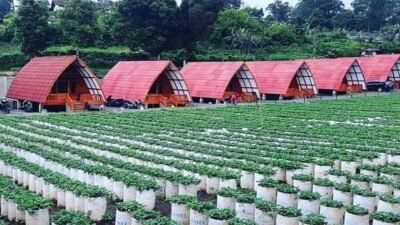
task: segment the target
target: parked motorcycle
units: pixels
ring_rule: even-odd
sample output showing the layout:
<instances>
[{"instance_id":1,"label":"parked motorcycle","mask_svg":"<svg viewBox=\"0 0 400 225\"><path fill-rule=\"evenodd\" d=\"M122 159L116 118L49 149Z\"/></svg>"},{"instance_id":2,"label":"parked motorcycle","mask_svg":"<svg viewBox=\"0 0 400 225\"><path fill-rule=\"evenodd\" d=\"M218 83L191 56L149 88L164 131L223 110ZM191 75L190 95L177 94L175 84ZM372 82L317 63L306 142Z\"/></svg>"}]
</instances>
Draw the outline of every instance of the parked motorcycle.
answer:
<instances>
[{"instance_id":1,"label":"parked motorcycle","mask_svg":"<svg viewBox=\"0 0 400 225\"><path fill-rule=\"evenodd\" d=\"M33 106L32 102L28 101L24 100L26 101L23 101L21 108L23 110L26 112L32 112L33 110Z\"/></svg>"},{"instance_id":2,"label":"parked motorcycle","mask_svg":"<svg viewBox=\"0 0 400 225\"><path fill-rule=\"evenodd\" d=\"M6 100L8 99L3 99L2 101L1 99L0 106L0 110L6 114L9 114L11 110L11 106L10 103Z\"/></svg>"},{"instance_id":3,"label":"parked motorcycle","mask_svg":"<svg viewBox=\"0 0 400 225\"><path fill-rule=\"evenodd\" d=\"M140 107L144 107L143 103L139 100L139 101L130 102L132 101L125 100L121 98L122 99L113 99L112 96L110 96L107 98L107 102L106 105L112 107L123 107L127 109L140 109Z\"/></svg>"}]
</instances>

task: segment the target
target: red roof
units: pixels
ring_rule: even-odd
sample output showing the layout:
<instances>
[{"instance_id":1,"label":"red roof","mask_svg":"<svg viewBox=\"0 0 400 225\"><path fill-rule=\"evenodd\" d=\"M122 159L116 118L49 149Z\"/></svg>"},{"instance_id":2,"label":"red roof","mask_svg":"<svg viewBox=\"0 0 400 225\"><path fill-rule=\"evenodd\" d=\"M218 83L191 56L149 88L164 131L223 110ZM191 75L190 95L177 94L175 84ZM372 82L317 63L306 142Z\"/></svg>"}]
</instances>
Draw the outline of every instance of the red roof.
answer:
<instances>
[{"instance_id":1,"label":"red roof","mask_svg":"<svg viewBox=\"0 0 400 225\"><path fill-rule=\"evenodd\" d=\"M367 57L362 57L358 58L361 67L367 82L372 81L387 81L393 67L400 58L400 56L398 55L377 55L379 56Z\"/></svg>"},{"instance_id":2,"label":"red roof","mask_svg":"<svg viewBox=\"0 0 400 225\"><path fill-rule=\"evenodd\" d=\"M128 100L135 101L139 99L143 101L146 97L150 89L153 84L157 79L170 65L176 67L169 61L124 61L118 63L110 70L102 81L101 85L106 97L112 95L113 98L122 98Z\"/></svg>"},{"instance_id":3,"label":"red roof","mask_svg":"<svg viewBox=\"0 0 400 225\"><path fill-rule=\"evenodd\" d=\"M34 58L22 68L17 75L10 88L7 94L8 99L9 98L21 100L28 100L33 102L44 103L54 84L58 78L63 72L66 69L74 62L79 58L76 56L51 56L47 57L38 57Z\"/></svg>"},{"instance_id":4,"label":"red roof","mask_svg":"<svg viewBox=\"0 0 400 225\"><path fill-rule=\"evenodd\" d=\"M331 90L339 90L344 78L345 78L348 71L354 62L358 61L354 58L340 58L336 59L317 59L305 60L310 70L314 77L315 82L318 89Z\"/></svg>"},{"instance_id":5,"label":"red roof","mask_svg":"<svg viewBox=\"0 0 400 225\"><path fill-rule=\"evenodd\" d=\"M191 62L186 65L181 71L182 74L188 86L189 91L193 97L200 97L216 99L223 99L225 91L230 82L239 70L244 64L244 62Z\"/></svg>"},{"instance_id":6,"label":"red roof","mask_svg":"<svg viewBox=\"0 0 400 225\"><path fill-rule=\"evenodd\" d=\"M260 93L269 94L277 94L281 95L286 94L291 83L293 79L297 73L304 63L303 61L258 61L254 62L248 62L246 63L252 73L257 81L259 87Z\"/></svg>"}]
</instances>

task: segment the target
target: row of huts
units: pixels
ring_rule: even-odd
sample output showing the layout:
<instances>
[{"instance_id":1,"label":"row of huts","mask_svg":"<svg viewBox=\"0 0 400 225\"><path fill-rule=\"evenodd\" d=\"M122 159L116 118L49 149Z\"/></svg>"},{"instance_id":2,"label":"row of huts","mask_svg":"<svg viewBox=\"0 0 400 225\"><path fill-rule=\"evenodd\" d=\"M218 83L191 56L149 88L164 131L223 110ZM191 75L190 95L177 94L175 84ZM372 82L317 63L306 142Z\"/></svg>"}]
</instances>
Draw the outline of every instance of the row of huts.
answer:
<instances>
[{"instance_id":1,"label":"row of huts","mask_svg":"<svg viewBox=\"0 0 400 225\"><path fill-rule=\"evenodd\" d=\"M141 101L148 105L184 105L191 101L204 103L209 102L218 103L234 94L238 96L239 101L253 101L258 98L265 99L312 97L320 93L333 93L360 92L366 89L366 83L370 81L384 81L391 80L395 82L397 88L400 88L400 55L381 55L373 57L355 58L319 59L288 61L218 62L188 62L180 71L171 61L122 61L115 65L107 74L103 80L99 80L84 62L78 56L55 56L34 58L22 68L13 81L7 93L7 97L14 100L19 104L23 101L29 101L33 103L36 111L40 111L44 108L57 111L66 109L75 110L83 109L85 104L103 104L110 95L113 99L120 98L131 101Z\"/></svg>"}]
</instances>

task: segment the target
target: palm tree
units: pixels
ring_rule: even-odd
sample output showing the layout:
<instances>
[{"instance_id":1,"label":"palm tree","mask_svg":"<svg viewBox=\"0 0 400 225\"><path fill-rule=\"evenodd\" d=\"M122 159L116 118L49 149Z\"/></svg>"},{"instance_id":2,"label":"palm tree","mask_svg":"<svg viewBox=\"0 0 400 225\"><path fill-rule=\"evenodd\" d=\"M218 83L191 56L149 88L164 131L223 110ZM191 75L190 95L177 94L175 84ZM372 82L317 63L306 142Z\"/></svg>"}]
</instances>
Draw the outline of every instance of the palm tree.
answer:
<instances>
[{"instance_id":1,"label":"palm tree","mask_svg":"<svg viewBox=\"0 0 400 225\"><path fill-rule=\"evenodd\" d=\"M242 28L238 30L232 30L231 32L231 36L226 37L227 39L231 41L231 45L234 49L238 49L242 52L240 53L245 53L249 54L252 50L260 44L261 40L259 36L254 34L250 32L245 28Z\"/></svg>"}]
</instances>

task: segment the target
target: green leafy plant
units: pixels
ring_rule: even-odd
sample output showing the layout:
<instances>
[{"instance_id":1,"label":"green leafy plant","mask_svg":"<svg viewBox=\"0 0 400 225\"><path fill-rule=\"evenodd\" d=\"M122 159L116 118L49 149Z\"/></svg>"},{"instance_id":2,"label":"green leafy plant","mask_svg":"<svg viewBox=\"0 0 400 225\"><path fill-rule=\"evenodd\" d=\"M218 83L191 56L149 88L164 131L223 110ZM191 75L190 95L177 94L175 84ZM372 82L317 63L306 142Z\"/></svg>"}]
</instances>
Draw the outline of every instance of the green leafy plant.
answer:
<instances>
[{"instance_id":1,"label":"green leafy plant","mask_svg":"<svg viewBox=\"0 0 400 225\"><path fill-rule=\"evenodd\" d=\"M321 197L319 193L315 192L305 191L301 191L299 194L299 199L307 200L312 201L320 199L320 197Z\"/></svg>"},{"instance_id":2,"label":"green leafy plant","mask_svg":"<svg viewBox=\"0 0 400 225\"><path fill-rule=\"evenodd\" d=\"M312 181L314 180L314 176L310 174L296 174L292 176L293 181L294 180L305 181Z\"/></svg>"},{"instance_id":3,"label":"green leafy plant","mask_svg":"<svg viewBox=\"0 0 400 225\"><path fill-rule=\"evenodd\" d=\"M167 197L167 201L172 202L170 203L181 204L189 204L197 201L196 197L185 195L176 195L172 196L168 198Z\"/></svg>"},{"instance_id":4,"label":"green leafy plant","mask_svg":"<svg viewBox=\"0 0 400 225\"><path fill-rule=\"evenodd\" d=\"M335 184L334 189L342 192L347 193L351 192L355 189L357 188L353 185L345 183L338 183L340 184Z\"/></svg>"},{"instance_id":5,"label":"green leafy plant","mask_svg":"<svg viewBox=\"0 0 400 225\"><path fill-rule=\"evenodd\" d=\"M91 223L90 219L86 216L85 217L84 213L68 210L62 210L51 216L51 221L56 225L91 225Z\"/></svg>"},{"instance_id":6,"label":"green leafy plant","mask_svg":"<svg viewBox=\"0 0 400 225\"><path fill-rule=\"evenodd\" d=\"M385 176L380 176L372 180L373 183L382 184L391 185L393 182L393 180Z\"/></svg>"},{"instance_id":7,"label":"green leafy plant","mask_svg":"<svg viewBox=\"0 0 400 225\"><path fill-rule=\"evenodd\" d=\"M400 221L400 216L399 214L395 214L391 212L374 212L371 217L375 220L387 223L399 223Z\"/></svg>"},{"instance_id":8,"label":"green leafy plant","mask_svg":"<svg viewBox=\"0 0 400 225\"><path fill-rule=\"evenodd\" d=\"M213 209L217 208L216 207L213 203L209 202L199 202L195 201L197 202L192 202L188 205L190 209L192 209L200 213L204 213L203 214L207 211Z\"/></svg>"},{"instance_id":9,"label":"green leafy plant","mask_svg":"<svg viewBox=\"0 0 400 225\"><path fill-rule=\"evenodd\" d=\"M237 218L233 218L235 219L231 219L228 221L228 225L256 225L256 223L252 221L248 220L239 219Z\"/></svg>"},{"instance_id":10,"label":"green leafy plant","mask_svg":"<svg viewBox=\"0 0 400 225\"><path fill-rule=\"evenodd\" d=\"M223 188L218 191L218 195L222 196L223 197L235 198L237 196L238 192L236 189L228 188Z\"/></svg>"},{"instance_id":11,"label":"green leafy plant","mask_svg":"<svg viewBox=\"0 0 400 225\"><path fill-rule=\"evenodd\" d=\"M316 165L323 166L331 166L335 163L334 162L333 160L325 159L319 159L321 160L317 160L314 162Z\"/></svg>"},{"instance_id":12,"label":"green leafy plant","mask_svg":"<svg viewBox=\"0 0 400 225\"><path fill-rule=\"evenodd\" d=\"M328 187L334 186L334 184L331 180L327 179L315 179L313 182L314 185Z\"/></svg>"},{"instance_id":13,"label":"green leafy plant","mask_svg":"<svg viewBox=\"0 0 400 225\"><path fill-rule=\"evenodd\" d=\"M298 217L302 215L301 212L301 210L293 207L279 207L278 210L278 214L283 216L290 217Z\"/></svg>"},{"instance_id":14,"label":"green leafy plant","mask_svg":"<svg viewBox=\"0 0 400 225\"><path fill-rule=\"evenodd\" d=\"M148 219L141 222L142 225L178 225L180 224L166 217L160 216L160 217Z\"/></svg>"},{"instance_id":15,"label":"green leafy plant","mask_svg":"<svg viewBox=\"0 0 400 225\"><path fill-rule=\"evenodd\" d=\"M319 214L311 214L305 217L303 217L299 220L304 224L309 225L324 225L326 224L325 219L325 217Z\"/></svg>"},{"instance_id":16,"label":"green leafy plant","mask_svg":"<svg viewBox=\"0 0 400 225\"><path fill-rule=\"evenodd\" d=\"M352 192L357 195L359 195L365 197L376 197L377 195L377 193L370 190L361 189L359 188L354 188Z\"/></svg>"},{"instance_id":17,"label":"green leafy plant","mask_svg":"<svg viewBox=\"0 0 400 225\"><path fill-rule=\"evenodd\" d=\"M371 182L373 179L373 177L368 175L358 174L351 176L351 179L356 181L365 182Z\"/></svg>"},{"instance_id":18,"label":"green leafy plant","mask_svg":"<svg viewBox=\"0 0 400 225\"><path fill-rule=\"evenodd\" d=\"M400 204L400 198L398 197L394 197L393 195L389 194L385 193L387 194L383 194L379 195L379 199L385 202L393 204Z\"/></svg>"},{"instance_id":19,"label":"green leafy plant","mask_svg":"<svg viewBox=\"0 0 400 225\"><path fill-rule=\"evenodd\" d=\"M278 207L274 202L262 200L261 199L257 199L256 202L256 208L264 212L276 212L278 208Z\"/></svg>"},{"instance_id":20,"label":"green leafy plant","mask_svg":"<svg viewBox=\"0 0 400 225\"><path fill-rule=\"evenodd\" d=\"M379 171L380 167L376 165L372 164L361 164L359 167L359 169L363 170L374 171L374 172Z\"/></svg>"},{"instance_id":21,"label":"green leafy plant","mask_svg":"<svg viewBox=\"0 0 400 225\"><path fill-rule=\"evenodd\" d=\"M119 211L126 212L132 212L136 210L144 207L143 205L135 201L129 201L127 202L122 202L117 204L117 208Z\"/></svg>"},{"instance_id":22,"label":"green leafy plant","mask_svg":"<svg viewBox=\"0 0 400 225\"><path fill-rule=\"evenodd\" d=\"M299 192L299 189L296 187L292 185L286 184L281 184L279 185L277 190L280 192L290 194L294 194Z\"/></svg>"},{"instance_id":23,"label":"green leafy plant","mask_svg":"<svg viewBox=\"0 0 400 225\"><path fill-rule=\"evenodd\" d=\"M238 194L236 197L236 202L241 203L254 203L255 201L255 196L248 194Z\"/></svg>"},{"instance_id":24,"label":"green leafy plant","mask_svg":"<svg viewBox=\"0 0 400 225\"><path fill-rule=\"evenodd\" d=\"M339 201L328 199L324 198L326 199L322 199L320 203L323 207L324 206L332 208L341 208L343 207L343 203Z\"/></svg>"},{"instance_id":25,"label":"green leafy plant","mask_svg":"<svg viewBox=\"0 0 400 225\"><path fill-rule=\"evenodd\" d=\"M266 179L262 179L259 183L259 186L267 188L276 188L279 184L280 183L276 180L268 178L264 178Z\"/></svg>"},{"instance_id":26,"label":"green leafy plant","mask_svg":"<svg viewBox=\"0 0 400 225\"><path fill-rule=\"evenodd\" d=\"M235 211L234 211L230 209L210 209L212 210L208 210L205 214L209 217L213 219L220 220L228 220L234 218L236 215Z\"/></svg>"},{"instance_id":27,"label":"green leafy plant","mask_svg":"<svg viewBox=\"0 0 400 225\"><path fill-rule=\"evenodd\" d=\"M347 206L346 209L347 212L354 215L368 215L369 213L368 209L362 207L358 205L349 205L351 206Z\"/></svg>"},{"instance_id":28,"label":"green leafy plant","mask_svg":"<svg viewBox=\"0 0 400 225\"><path fill-rule=\"evenodd\" d=\"M332 168L334 169L330 169L328 172L328 174L336 176L343 176L347 177L349 175L348 171L340 170L341 169Z\"/></svg>"}]
</instances>

